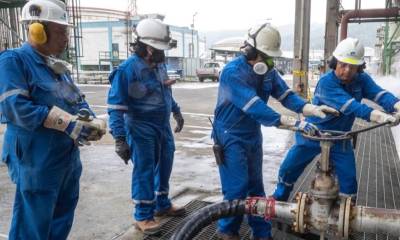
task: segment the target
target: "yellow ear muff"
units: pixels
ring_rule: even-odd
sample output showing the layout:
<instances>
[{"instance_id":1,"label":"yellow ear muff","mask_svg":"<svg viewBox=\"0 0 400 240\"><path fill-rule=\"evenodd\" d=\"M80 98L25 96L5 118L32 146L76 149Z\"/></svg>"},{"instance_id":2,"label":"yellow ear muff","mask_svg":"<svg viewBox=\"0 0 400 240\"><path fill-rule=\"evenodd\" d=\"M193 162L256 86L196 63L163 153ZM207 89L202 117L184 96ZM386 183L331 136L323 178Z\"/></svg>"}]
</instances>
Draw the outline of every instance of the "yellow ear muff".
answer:
<instances>
[{"instance_id":1,"label":"yellow ear muff","mask_svg":"<svg viewBox=\"0 0 400 240\"><path fill-rule=\"evenodd\" d=\"M31 41L32 41L37 44L45 44L47 41L47 37L43 24L37 22L35 23L30 24L29 29L29 34Z\"/></svg>"}]
</instances>

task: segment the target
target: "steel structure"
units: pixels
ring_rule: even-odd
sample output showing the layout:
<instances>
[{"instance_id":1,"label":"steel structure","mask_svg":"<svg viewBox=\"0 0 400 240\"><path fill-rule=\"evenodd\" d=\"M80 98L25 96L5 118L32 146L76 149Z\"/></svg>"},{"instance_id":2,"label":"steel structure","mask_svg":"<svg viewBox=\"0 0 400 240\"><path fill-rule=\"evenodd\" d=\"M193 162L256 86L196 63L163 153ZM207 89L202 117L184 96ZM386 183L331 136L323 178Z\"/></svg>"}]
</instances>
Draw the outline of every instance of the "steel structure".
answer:
<instances>
[{"instance_id":1,"label":"steel structure","mask_svg":"<svg viewBox=\"0 0 400 240\"><path fill-rule=\"evenodd\" d=\"M328 68L328 61L327 61L332 54L337 44L338 40L338 32L339 20L338 15L339 17L339 12L340 0L327 0L326 13L325 33L324 54L324 70L325 72Z\"/></svg>"},{"instance_id":2,"label":"steel structure","mask_svg":"<svg viewBox=\"0 0 400 240\"><path fill-rule=\"evenodd\" d=\"M293 71L293 87L303 98L308 99L308 72L309 52L310 30L310 20L311 4L311 0L296 0L295 24L294 41Z\"/></svg>"},{"instance_id":3,"label":"steel structure","mask_svg":"<svg viewBox=\"0 0 400 240\"><path fill-rule=\"evenodd\" d=\"M390 32L390 25L388 21L386 21L384 29L384 43L382 55L383 59L382 69L383 73L387 75L391 74L391 70L392 58L397 54L398 54L400 48L398 40L397 43L395 40L395 36L399 34L399 29L400 25L398 17L400 16L400 15L399 11L398 14L395 19L395 24L391 25L394 27L394 31ZM386 9L390 9L394 7L399 10L399 1L396 1L386 0Z\"/></svg>"},{"instance_id":4,"label":"steel structure","mask_svg":"<svg viewBox=\"0 0 400 240\"><path fill-rule=\"evenodd\" d=\"M20 14L21 10L19 9L25 4L26 0L0 0L0 51L11 48L15 48L21 45L21 43L25 41L26 37L24 33L25 32L20 23L19 24Z\"/></svg>"},{"instance_id":5,"label":"steel structure","mask_svg":"<svg viewBox=\"0 0 400 240\"><path fill-rule=\"evenodd\" d=\"M73 64L75 77L76 81L79 81L79 67L80 65L79 58L83 56L82 32L81 19L81 9L80 5L81 0L61 0L66 3L70 22L73 26L71 31L69 44L68 49L66 53L66 60Z\"/></svg>"},{"instance_id":6,"label":"steel structure","mask_svg":"<svg viewBox=\"0 0 400 240\"><path fill-rule=\"evenodd\" d=\"M22 5L23 6L28 0L0 0L0 51L11 48L17 48L27 39L26 32L23 26L20 22ZM79 78L78 65L79 67L79 57L82 57L82 35L80 7L80 0L61 0L66 3L70 21L73 26L71 31L70 42L65 58L74 65L76 77Z\"/></svg>"},{"instance_id":7,"label":"steel structure","mask_svg":"<svg viewBox=\"0 0 400 240\"><path fill-rule=\"evenodd\" d=\"M128 13L126 17L126 23L127 39L127 43L131 43L133 42L133 38L132 40L134 26L133 25L133 19L136 15L137 17L137 7L136 0L128 0ZM127 54L127 56L129 56L131 51L130 46L130 44L127 44L127 50L126 48Z\"/></svg>"}]
</instances>

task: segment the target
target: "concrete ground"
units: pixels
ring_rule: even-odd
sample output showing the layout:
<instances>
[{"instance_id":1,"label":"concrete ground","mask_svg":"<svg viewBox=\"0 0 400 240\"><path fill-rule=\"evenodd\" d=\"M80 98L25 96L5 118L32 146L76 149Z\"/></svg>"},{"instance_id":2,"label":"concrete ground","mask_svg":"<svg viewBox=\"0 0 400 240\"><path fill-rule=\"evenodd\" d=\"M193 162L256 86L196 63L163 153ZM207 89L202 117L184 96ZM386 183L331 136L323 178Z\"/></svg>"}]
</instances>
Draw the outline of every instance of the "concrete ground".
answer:
<instances>
[{"instance_id":1,"label":"concrete ground","mask_svg":"<svg viewBox=\"0 0 400 240\"><path fill-rule=\"evenodd\" d=\"M133 221L131 215L133 207L130 197L130 187L132 164L126 165L117 156L114 152L113 140L109 134L104 139L89 146L81 148L81 157L83 164L83 172L81 180L80 200L76 211L74 224L69 239L118 239L127 231L132 231L132 225ZM206 83L179 83L174 86L174 95L181 108L185 118L185 127L181 133L175 134L176 144L175 161L171 179L171 195L174 195L187 188L196 189L200 192L207 191L217 194L221 191L218 170L212 155L210 134L211 128L207 117L212 115L216 101L218 83L204 82ZM267 195L272 193L276 179L277 170L284 155L293 140L290 132L273 128L263 128L264 142L264 182ZM6 165L0 163L0 239L6 239L9 230L12 213L12 207L15 188L8 178ZM106 117L106 96L109 86L82 85L80 87L87 97L88 101L99 117ZM269 101L271 106L281 112L289 113L282 108L276 101ZM0 126L0 145L2 145L4 126ZM172 126L176 125L172 119ZM182 198L180 204L185 202Z\"/></svg>"}]
</instances>

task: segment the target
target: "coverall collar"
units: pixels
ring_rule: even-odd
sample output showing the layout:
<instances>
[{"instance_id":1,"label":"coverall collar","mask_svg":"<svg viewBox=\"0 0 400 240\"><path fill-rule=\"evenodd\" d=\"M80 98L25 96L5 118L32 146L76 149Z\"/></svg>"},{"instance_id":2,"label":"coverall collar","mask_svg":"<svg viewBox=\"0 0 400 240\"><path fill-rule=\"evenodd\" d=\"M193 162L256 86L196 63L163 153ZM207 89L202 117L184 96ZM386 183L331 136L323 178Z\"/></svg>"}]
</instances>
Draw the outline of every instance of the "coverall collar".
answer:
<instances>
[{"instance_id":1,"label":"coverall collar","mask_svg":"<svg viewBox=\"0 0 400 240\"><path fill-rule=\"evenodd\" d=\"M245 66L243 70L247 73L248 73L252 74L249 76L253 77L256 77L258 79L262 79L266 76L268 72L263 75L259 75L254 72L253 67L247 60L247 58L243 55L242 55L238 57L239 61L239 65L241 66Z\"/></svg>"},{"instance_id":2,"label":"coverall collar","mask_svg":"<svg viewBox=\"0 0 400 240\"><path fill-rule=\"evenodd\" d=\"M248 63L247 59L244 55L240 55L242 56L239 56L239 59L242 64L243 62L243 65L245 65L247 69L245 69L253 72L254 72L251 65Z\"/></svg>"},{"instance_id":3,"label":"coverall collar","mask_svg":"<svg viewBox=\"0 0 400 240\"><path fill-rule=\"evenodd\" d=\"M46 62L44 58L27 42L26 42L22 45L21 49L29 54L34 60L36 62L39 64L47 65L46 64Z\"/></svg>"}]
</instances>

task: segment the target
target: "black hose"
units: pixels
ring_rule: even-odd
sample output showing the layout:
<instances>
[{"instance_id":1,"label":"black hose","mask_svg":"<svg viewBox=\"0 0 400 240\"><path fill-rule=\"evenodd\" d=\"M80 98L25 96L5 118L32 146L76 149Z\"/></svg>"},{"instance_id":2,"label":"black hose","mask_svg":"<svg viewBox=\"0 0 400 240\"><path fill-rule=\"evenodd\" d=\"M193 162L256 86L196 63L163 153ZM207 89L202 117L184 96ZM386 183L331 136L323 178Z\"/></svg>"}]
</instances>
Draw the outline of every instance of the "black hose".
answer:
<instances>
[{"instance_id":1,"label":"black hose","mask_svg":"<svg viewBox=\"0 0 400 240\"><path fill-rule=\"evenodd\" d=\"M177 229L171 238L171 240L190 240L194 238L203 228L209 225L213 222L221 218L229 217L238 216L245 214L245 200L233 200L231 201L225 201L209 205L195 212L187 217L182 221L184 224L183 226Z\"/></svg>"}]
</instances>

